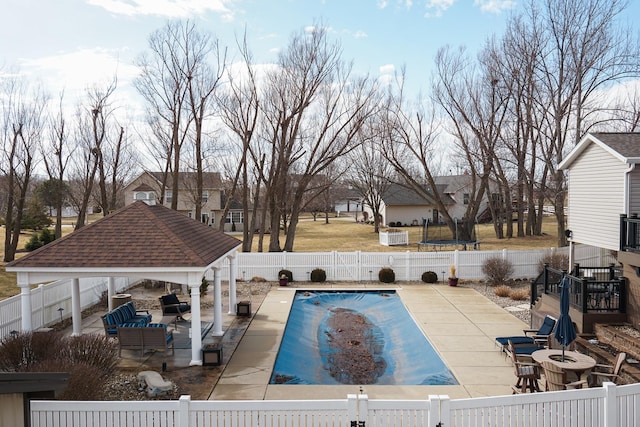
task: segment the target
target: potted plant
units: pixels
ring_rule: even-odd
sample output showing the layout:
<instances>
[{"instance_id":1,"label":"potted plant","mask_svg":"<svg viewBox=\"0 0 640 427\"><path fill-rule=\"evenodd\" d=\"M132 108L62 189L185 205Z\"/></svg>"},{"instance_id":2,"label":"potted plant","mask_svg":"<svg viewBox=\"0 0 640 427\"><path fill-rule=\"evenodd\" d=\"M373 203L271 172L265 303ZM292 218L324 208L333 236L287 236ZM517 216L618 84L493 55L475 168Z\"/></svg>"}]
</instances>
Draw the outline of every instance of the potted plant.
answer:
<instances>
[{"instance_id":1,"label":"potted plant","mask_svg":"<svg viewBox=\"0 0 640 427\"><path fill-rule=\"evenodd\" d=\"M456 269L455 265L451 265L450 268L450 274L448 280L448 285L451 286L457 286L458 282L458 278L456 276Z\"/></svg>"},{"instance_id":2,"label":"potted plant","mask_svg":"<svg viewBox=\"0 0 640 427\"><path fill-rule=\"evenodd\" d=\"M288 282L288 277L285 275L287 274L281 274L279 278L279 285L282 286L287 286Z\"/></svg>"}]
</instances>

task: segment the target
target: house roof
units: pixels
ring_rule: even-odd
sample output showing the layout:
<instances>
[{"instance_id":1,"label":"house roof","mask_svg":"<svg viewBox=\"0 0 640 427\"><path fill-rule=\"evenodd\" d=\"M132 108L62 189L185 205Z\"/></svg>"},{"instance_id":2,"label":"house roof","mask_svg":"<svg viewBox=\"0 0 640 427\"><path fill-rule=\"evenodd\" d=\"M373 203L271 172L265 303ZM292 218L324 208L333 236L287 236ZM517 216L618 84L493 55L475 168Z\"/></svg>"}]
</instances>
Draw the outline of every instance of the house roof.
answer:
<instances>
[{"instance_id":1,"label":"house roof","mask_svg":"<svg viewBox=\"0 0 640 427\"><path fill-rule=\"evenodd\" d=\"M431 198L420 194L411 188L397 183L391 183L387 188L382 197L386 206L431 206L435 205L435 201ZM451 204L455 202L447 195L443 193L443 192L447 185L437 185L437 188L441 195L445 204Z\"/></svg>"},{"instance_id":2,"label":"house roof","mask_svg":"<svg viewBox=\"0 0 640 427\"><path fill-rule=\"evenodd\" d=\"M179 267L205 267L239 246L242 242L235 238L161 205L148 205L143 202L138 201L45 246L21 258L7 264L7 271L17 271L23 268L120 268Z\"/></svg>"},{"instance_id":3,"label":"house roof","mask_svg":"<svg viewBox=\"0 0 640 427\"><path fill-rule=\"evenodd\" d=\"M143 183L141 184L132 191L154 191L154 189L152 187L145 183Z\"/></svg>"},{"instance_id":4,"label":"house roof","mask_svg":"<svg viewBox=\"0 0 640 427\"><path fill-rule=\"evenodd\" d=\"M617 158L623 163L632 164L640 163L640 133L630 133L621 132L609 133L604 132L600 133L587 133L574 148L562 161L559 165L559 169L567 169L580 155L590 144L596 144Z\"/></svg>"},{"instance_id":5,"label":"house roof","mask_svg":"<svg viewBox=\"0 0 640 427\"><path fill-rule=\"evenodd\" d=\"M203 172L203 189L218 189L222 188L222 183L221 174L218 172ZM195 188L196 178L196 172L179 172L178 176L179 184L179 188ZM153 172L149 171L148 174L156 180L158 184L162 183L163 173L161 172ZM171 182L171 178L170 175L166 183L170 188Z\"/></svg>"},{"instance_id":6,"label":"house roof","mask_svg":"<svg viewBox=\"0 0 640 427\"><path fill-rule=\"evenodd\" d=\"M433 178L438 186L442 186L445 190L441 190L446 194L453 194L462 188L467 187L471 184L472 176L468 174L464 174L460 175L448 175L440 176Z\"/></svg>"}]
</instances>

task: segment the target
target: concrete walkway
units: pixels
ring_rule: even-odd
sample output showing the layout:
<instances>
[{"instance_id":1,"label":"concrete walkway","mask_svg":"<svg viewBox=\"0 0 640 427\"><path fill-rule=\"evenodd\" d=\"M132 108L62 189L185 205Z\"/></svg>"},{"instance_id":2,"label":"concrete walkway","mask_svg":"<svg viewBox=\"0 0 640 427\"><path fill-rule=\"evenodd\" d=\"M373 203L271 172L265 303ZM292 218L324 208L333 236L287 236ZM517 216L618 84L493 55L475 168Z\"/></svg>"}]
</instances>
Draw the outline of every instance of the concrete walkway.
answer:
<instances>
[{"instance_id":1,"label":"concrete walkway","mask_svg":"<svg viewBox=\"0 0 640 427\"><path fill-rule=\"evenodd\" d=\"M321 399L344 398L348 394L363 392L376 399L425 399L431 394L448 395L452 398L478 397L511 394L511 387L516 381L511 361L500 352L494 341L497 336L522 335L522 329L530 327L471 288L421 284L395 284L382 286L378 283L354 283L318 284L299 282L287 287L273 286L266 296L251 296L252 317L241 317L228 314L228 298L223 297L223 337L206 336L202 343L220 342L223 346L223 365L216 367L190 367L191 353L190 348L176 348L175 353L151 352L141 356L139 351L123 351L120 368L159 371L164 361L169 371L185 369L206 369L207 381L211 378L209 399L223 400L304 399ZM343 385L270 385L269 382L295 292L302 289L373 289L396 290L413 317L459 382L458 386ZM83 319L83 333L105 334L99 312ZM163 290L139 288L130 289L134 301L145 298L156 298ZM178 322L174 335L179 339L188 338L190 322ZM203 322L213 321L213 308L202 308ZM156 323L162 316L158 310L151 312ZM239 295L238 300L247 299Z\"/></svg>"}]
</instances>

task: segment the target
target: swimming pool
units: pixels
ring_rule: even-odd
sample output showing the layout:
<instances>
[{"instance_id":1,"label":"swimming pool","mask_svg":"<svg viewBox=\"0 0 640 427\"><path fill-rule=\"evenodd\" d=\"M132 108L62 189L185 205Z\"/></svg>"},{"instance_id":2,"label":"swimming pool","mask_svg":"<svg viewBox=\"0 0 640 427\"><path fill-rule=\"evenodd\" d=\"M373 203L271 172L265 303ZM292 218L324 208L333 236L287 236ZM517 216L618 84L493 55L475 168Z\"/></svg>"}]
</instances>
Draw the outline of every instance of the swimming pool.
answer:
<instances>
[{"instance_id":1,"label":"swimming pool","mask_svg":"<svg viewBox=\"0 0 640 427\"><path fill-rule=\"evenodd\" d=\"M458 385L457 380L439 356L420 328L416 324L399 297L394 291L296 291L293 303L271 377L270 384L309 384L328 385L351 384L401 385Z\"/></svg>"}]
</instances>

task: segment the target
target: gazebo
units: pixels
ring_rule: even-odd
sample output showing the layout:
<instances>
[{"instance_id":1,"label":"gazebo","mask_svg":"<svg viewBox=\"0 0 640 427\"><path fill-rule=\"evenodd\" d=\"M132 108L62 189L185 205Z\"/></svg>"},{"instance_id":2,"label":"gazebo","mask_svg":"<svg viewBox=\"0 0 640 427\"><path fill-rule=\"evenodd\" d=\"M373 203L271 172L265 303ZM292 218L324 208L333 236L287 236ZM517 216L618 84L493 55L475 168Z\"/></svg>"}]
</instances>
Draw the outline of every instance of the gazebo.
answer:
<instances>
[{"instance_id":1,"label":"gazebo","mask_svg":"<svg viewBox=\"0 0 640 427\"><path fill-rule=\"evenodd\" d=\"M236 309L236 254L241 241L175 211L160 205L151 205L138 201L76 231L6 265L6 271L17 273L17 283L21 290L21 319L23 332L32 330L31 314L32 310L30 285L64 279L72 279L72 313L73 335L81 335L80 277L109 277L108 297L110 309L115 291L115 277L157 280L181 284L184 290L190 289L191 301L191 330L201 330L200 286L203 278L213 275L214 289L214 316L213 335L222 335L221 268L223 261L229 259L229 306L231 311ZM192 335L192 354L191 365L201 365L202 338L198 332Z\"/></svg>"}]
</instances>

